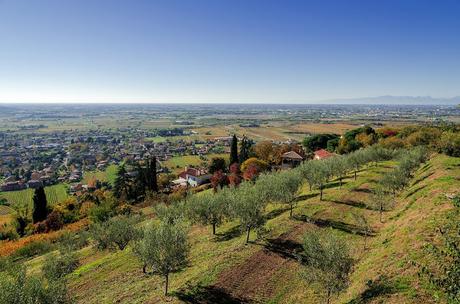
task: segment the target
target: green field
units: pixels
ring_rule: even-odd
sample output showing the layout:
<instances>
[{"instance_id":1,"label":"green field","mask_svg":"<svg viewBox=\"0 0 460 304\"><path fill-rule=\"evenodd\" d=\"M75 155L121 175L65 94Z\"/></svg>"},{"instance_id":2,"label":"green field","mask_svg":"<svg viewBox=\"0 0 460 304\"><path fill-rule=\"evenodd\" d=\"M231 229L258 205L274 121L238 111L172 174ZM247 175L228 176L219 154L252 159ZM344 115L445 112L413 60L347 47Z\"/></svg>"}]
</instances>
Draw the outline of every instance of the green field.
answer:
<instances>
[{"instance_id":1,"label":"green field","mask_svg":"<svg viewBox=\"0 0 460 304\"><path fill-rule=\"evenodd\" d=\"M107 182L111 184L113 184L115 180L118 167L117 165L110 165L103 171L98 171L100 170L94 171L85 171L83 175L83 181L84 183L88 183L91 179L95 178L100 181L103 182Z\"/></svg>"},{"instance_id":2,"label":"green field","mask_svg":"<svg viewBox=\"0 0 460 304\"><path fill-rule=\"evenodd\" d=\"M164 162L163 161L163 165L175 172L179 172L183 170L186 166L194 166L207 165L210 160L215 157L221 157L227 160L229 156L226 154L208 154L210 155L206 155L206 159L205 160L201 159L198 155L194 155L176 156Z\"/></svg>"},{"instance_id":3,"label":"green field","mask_svg":"<svg viewBox=\"0 0 460 304\"><path fill-rule=\"evenodd\" d=\"M5 192L0 192L0 198L6 199L12 207L27 206L30 208L32 205L32 201L34 190L32 189L25 189L25 190ZM51 186L45 187L45 191L47 196L48 204L53 205L64 200L68 197L68 185L64 184L59 184Z\"/></svg>"}]
</instances>

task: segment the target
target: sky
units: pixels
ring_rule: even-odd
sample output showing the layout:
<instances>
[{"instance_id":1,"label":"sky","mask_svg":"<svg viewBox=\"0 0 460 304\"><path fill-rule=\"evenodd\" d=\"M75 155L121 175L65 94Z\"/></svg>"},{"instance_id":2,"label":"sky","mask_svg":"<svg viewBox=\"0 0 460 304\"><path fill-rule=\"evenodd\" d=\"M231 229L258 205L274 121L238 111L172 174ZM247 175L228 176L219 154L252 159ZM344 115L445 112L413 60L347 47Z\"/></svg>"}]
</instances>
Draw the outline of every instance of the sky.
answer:
<instances>
[{"instance_id":1,"label":"sky","mask_svg":"<svg viewBox=\"0 0 460 304\"><path fill-rule=\"evenodd\" d=\"M381 1L365 0L315 1L271 0L167 0L163 1L147 0L0 0L0 102L274 102L278 103L309 102L330 99L387 95L451 97L460 95L460 1L389 0Z\"/></svg>"}]
</instances>

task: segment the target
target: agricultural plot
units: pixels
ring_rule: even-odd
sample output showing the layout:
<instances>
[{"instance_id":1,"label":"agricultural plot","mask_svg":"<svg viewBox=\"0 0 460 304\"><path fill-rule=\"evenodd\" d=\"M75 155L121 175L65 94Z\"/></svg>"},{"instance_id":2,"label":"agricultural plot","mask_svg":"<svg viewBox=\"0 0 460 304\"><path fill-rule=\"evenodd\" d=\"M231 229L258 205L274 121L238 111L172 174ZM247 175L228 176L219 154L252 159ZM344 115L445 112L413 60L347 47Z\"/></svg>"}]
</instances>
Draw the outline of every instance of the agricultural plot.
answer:
<instances>
[{"instance_id":1,"label":"agricultural plot","mask_svg":"<svg viewBox=\"0 0 460 304\"><path fill-rule=\"evenodd\" d=\"M98 170L96 171L86 171L84 172L83 181L85 183L87 183L94 178L102 182L107 182L111 184L113 184L115 180L118 167L117 165L110 165L103 171Z\"/></svg>"},{"instance_id":2,"label":"agricultural plot","mask_svg":"<svg viewBox=\"0 0 460 304\"><path fill-rule=\"evenodd\" d=\"M12 219L12 215L14 214L14 209L11 208L7 206L0 205L0 226L7 223Z\"/></svg>"},{"instance_id":3,"label":"agricultural plot","mask_svg":"<svg viewBox=\"0 0 460 304\"><path fill-rule=\"evenodd\" d=\"M33 189L26 189L21 191L1 192L0 197L6 199L12 207L17 207L22 206L31 208L32 204L32 200L34 192ZM68 198L68 186L65 184L58 184L44 188L47 196L48 204L53 205Z\"/></svg>"}]
</instances>

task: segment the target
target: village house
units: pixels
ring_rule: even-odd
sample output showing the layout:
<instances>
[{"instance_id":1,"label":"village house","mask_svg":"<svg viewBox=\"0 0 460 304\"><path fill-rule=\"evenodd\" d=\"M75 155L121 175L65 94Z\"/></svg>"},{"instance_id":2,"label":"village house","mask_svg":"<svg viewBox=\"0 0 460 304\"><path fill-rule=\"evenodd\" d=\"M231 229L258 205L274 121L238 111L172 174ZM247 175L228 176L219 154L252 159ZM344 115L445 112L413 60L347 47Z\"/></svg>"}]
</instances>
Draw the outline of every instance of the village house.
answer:
<instances>
[{"instance_id":1,"label":"village house","mask_svg":"<svg viewBox=\"0 0 460 304\"><path fill-rule=\"evenodd\" d=\"M186 167L184 171L179 174L179 179L185 179L190 186L195 187L209 182L212 175L208 173L206 169L188 168Z\"/></svg>"},{"instance_id":2,"label":"village house","mask_svg":"<svg viewBox=\"0 0 460 304\"><path fill-rule=\"evenodd\" d=\"M318 160L326 159L332 157L336 156L336 154L323 149L321 149L314 152L314 156L313 159Z\"/></svg>"},{"instance_id":3,"label":"village house","mask_svg":"<svg viewBox=\"0 0 460 304\"><path fill-rule=\"evenodd\" d=\"M301 164L304 159L303 157L296 152L294 151L290 151L283 153L282 156L281 155L282 161L281 168L284 169L294 168Z\"/></svg>"}]
</instances>

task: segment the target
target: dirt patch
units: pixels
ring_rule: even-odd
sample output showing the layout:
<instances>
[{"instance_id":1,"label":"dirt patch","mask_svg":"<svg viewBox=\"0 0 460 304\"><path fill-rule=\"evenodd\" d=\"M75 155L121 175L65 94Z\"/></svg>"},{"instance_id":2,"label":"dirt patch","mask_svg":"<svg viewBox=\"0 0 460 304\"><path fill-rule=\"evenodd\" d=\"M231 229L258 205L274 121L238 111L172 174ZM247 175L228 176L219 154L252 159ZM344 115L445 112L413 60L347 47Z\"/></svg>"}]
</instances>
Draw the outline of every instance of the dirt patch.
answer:
<instances>
[{"instance_id":1,"label":"dirt patch","mask_svg":"<svg viewBox=\"0 0 460 304\"><path fill-rule=\"evenodd\" d=\"M289 267L294 267L298 263L295 257L300 245L298 241L299 237L309 227L313 225L306 223L298 223L293 229L277 238L268 241L266 246L262 249L258 251L242 263L221 273L212 288L220 291L230 296L234 299L240 299L240 303L264 303L275 295L278 286L276 278L282 269Z\"/></svg>"}]
</instances>

